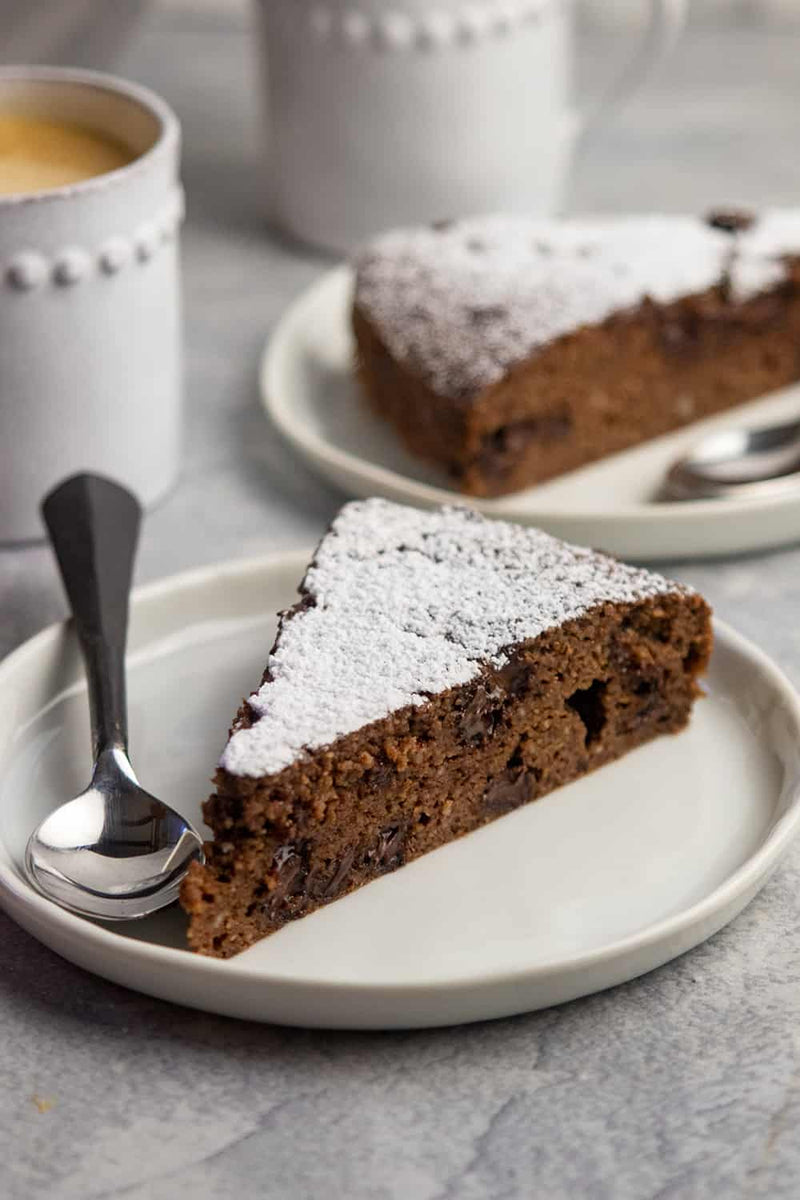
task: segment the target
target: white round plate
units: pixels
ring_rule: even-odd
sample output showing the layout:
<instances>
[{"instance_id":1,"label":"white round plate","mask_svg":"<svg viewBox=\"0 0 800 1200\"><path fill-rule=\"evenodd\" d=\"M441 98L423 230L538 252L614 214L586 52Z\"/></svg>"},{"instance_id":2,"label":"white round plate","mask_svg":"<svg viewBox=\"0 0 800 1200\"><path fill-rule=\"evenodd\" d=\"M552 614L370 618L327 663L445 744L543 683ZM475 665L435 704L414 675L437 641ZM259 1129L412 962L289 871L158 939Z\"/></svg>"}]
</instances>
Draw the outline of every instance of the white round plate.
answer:
<instances>
[{"instance_id":1,"label":"white round plate","mask_svg":"<svg viewBox=\"0 0 800 1200\"><path fill-rule=\"evenodd\" d=\"M424 507L453 502L468 503L491 515L541 527L560 537L637 560L717 556L792 543L800 537L800 491L777 497L665 504L652 499L670 464L704 433L723 426L758 425L799 415L800 386L796 386L606 459L539 486L495 500L471 499L451 490L445 474L406 453L391 428L371 413L360 396L353 374L354 351L349 322L353 282L350 267L340 267L325 275L286 311L267 345L260 370L263 405L280 431L314 469L350 496L378 495Z\"/></svg>"},{"instance_id":2,"label":"white round plate","mask_svg":"<svg viewBox=\"0 0 800 1200\"><path fill-rule=\"evenodd\" d=\"M545 1007L626 981L683 953L722 927L754 896L789 844L800 814L800 701L781 673L756 649L720 624L706 699L699 703L689 730L641 748L618 762L398 871L284 929L228 962L195 956L184 949L185 920L178 908L129 925L102 926L64 911L33 891L20 872L27 835L51 808L80 789L86 780L89 738L85 691L75 639L65 626L50 627L0 663L0 898L7 911L33 935L71 961L117 982L171 1001L238 1017L305 1026L364 1028L413 1027L468 1022ZM191 573L138 591L133 606L129 665L132 749L143 783L195 821L228 724L241 698L258 682L274 632L273 612L292 603L308 554L292 554Z\"/></svg>"}]
</instances>

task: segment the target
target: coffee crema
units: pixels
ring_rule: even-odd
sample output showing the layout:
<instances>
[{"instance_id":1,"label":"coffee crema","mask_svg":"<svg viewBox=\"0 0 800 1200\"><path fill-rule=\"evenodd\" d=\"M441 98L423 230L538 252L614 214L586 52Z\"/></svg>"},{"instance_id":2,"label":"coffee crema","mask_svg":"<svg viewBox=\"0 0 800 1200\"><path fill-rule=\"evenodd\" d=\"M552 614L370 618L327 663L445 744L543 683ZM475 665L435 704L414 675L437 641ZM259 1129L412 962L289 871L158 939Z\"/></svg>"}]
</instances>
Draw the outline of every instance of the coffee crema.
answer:
<instances>
[{"instance_id":1,"label":"coffee crema","mask_svg":"<svg viewBox=\"0 0 800 1200\"><path fill-rule=\"evenodd\" d=\"M76 183L124 167L136 157L126 145L112 136L75 124L25 113L0 111L0 196L37 192Z\"/></svg>"}]
</instances>

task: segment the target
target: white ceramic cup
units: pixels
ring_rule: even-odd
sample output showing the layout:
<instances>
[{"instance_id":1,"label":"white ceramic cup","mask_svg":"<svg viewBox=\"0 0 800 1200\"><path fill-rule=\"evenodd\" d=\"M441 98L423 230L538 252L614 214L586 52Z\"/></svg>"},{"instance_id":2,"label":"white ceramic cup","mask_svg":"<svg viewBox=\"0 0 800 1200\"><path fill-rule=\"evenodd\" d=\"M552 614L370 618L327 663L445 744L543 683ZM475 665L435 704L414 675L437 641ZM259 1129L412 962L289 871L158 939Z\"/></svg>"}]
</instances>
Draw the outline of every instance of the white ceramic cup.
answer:
<instances>
[{"instance_id":1,"label":"white ceramic cup","mask_svg":"<svg viewBox=\"0 0 800 1200\"><path fill-rule=\"evenodd\" d=\"M148 505L163 496L177 479L181 420L181 340L177 237L182 214L182 194L178 180L179 124L166 104L147 90L107 75L57 68L0 68L0 109L26 112L76 123L122 140L137 155L126 167L72 185L24 195L0 196L0 542L41 538L40 498L59 480L82 469L102 472L126 484Z\"/></svg>"},{"instance_id":2,"label":"white ceramic cup","mask_svg":"<svg viewBox=\"0 0 800 1200\"><path fill-rule=\"evenodd\" d=\"M674 40L683 22L687 0L649 0L649 21L637 50L609 95L591 114L577 114L571 104L572 26L569 0L262 0L259 9L267 98L266 176L270 216L284 230L300 239L344 252L382 228L495 210L548 214L558 209L577 135L632 89Z\"/></svg>"}]
</instances>

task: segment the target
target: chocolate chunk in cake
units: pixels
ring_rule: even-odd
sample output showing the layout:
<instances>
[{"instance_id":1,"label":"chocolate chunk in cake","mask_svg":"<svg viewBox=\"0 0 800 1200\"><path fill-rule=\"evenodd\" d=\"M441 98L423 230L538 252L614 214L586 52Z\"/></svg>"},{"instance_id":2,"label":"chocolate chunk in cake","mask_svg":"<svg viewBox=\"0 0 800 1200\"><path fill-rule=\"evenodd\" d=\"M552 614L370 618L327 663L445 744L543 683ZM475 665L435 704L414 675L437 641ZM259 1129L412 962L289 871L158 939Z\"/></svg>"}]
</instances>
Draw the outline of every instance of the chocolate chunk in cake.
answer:
<instances>
[{"instance_id":1,"label":"chocolate chunk in cake","mask_svg":"<svg viewBox=\"0 0 800 1200\"><path fill-rule=\"evenodd\" d=\"M707 220L668 216L561 222L487 216L384 235L357 260L353 319L361 383L373 409L392 423L409 449L445 468L464 493L492 496L526 487L800 379L800 210L767 212L759 217L732 211L715 213Z\"/></svg>"},{"instance_id":2,"label":"chocolate chunk in cake","mask_svg":"<svg viewBox=\"0 0 800 1200\"><path fill-rule=\"evenodd\" d=\"M214 834L205 865L193 864L182 891L192 949L226 958L288 922L624 754L660 733L681 730L688 718L711 647L710 612L700 596L675 583L533 530L485 519L468 509L450 508L426 513L375 499L346 505L324 538L300 588L302 601L283 615L260 689L241 706L203 813Z\"/></svg>"},{"instance_id":3,"label":"chocolate chunk in cake","mask_svg":"<svg viewBox=\"0 0 800 1200\"><path fill-rule=\"evenodd\" d=\"M708 214L707 221L711 227L730 233L741 233L751 228L756 222L756 214L748 210L736 209L717 209Z\"/></svg>"}]
</instances>

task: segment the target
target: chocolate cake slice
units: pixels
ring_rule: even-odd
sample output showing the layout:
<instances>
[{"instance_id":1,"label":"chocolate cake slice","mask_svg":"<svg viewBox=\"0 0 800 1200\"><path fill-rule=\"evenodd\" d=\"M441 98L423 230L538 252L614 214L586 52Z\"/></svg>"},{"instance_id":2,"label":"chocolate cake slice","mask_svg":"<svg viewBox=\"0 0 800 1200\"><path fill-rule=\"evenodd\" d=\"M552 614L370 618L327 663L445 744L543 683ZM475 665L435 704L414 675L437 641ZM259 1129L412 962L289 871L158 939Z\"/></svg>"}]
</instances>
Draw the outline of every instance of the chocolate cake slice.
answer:
<instances>
[{"instance_id":1,"label":"chocolate cake slice","mask_svg":"<svg viewBox=\"0 0 800 1200\"><path fill-rule=\"evenodd\" d=\"M322 541L300 587L300 602L283 614L261 687L240 708L216 776L216 791L203 810L213 834L204 866L193 862L181 892L193 950L227 958L288 922L614 759L657 735L683 728L711 649L710 611L702 598L685 587L534 530L489 520L461 507L425 512L374 499L345 506ZM547 846L531 847L532 856L549 853Z\"/></svg>"},{"instance_id":2,"label":"chocolate cake slice","mask_svg":"<svg viewBox=\"0 0 800 1200\"><path fill-rule=\"evenodd\" d=\"M675 216L556 221L487 217L391 233L374 242L357 260L353 319L360 381L374 411L389 420L410 450L446 469L462 492L482 496L499 495L532 485L800 379L800 209L768 212L757 218L740 213L718 213L707 220Z\"/></svg>"}]
</instances>

